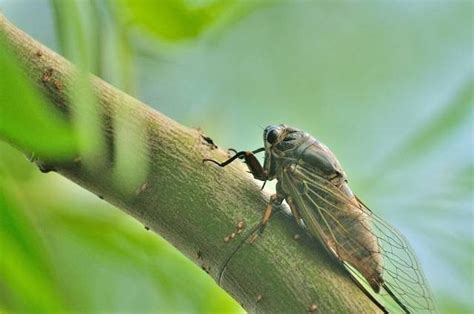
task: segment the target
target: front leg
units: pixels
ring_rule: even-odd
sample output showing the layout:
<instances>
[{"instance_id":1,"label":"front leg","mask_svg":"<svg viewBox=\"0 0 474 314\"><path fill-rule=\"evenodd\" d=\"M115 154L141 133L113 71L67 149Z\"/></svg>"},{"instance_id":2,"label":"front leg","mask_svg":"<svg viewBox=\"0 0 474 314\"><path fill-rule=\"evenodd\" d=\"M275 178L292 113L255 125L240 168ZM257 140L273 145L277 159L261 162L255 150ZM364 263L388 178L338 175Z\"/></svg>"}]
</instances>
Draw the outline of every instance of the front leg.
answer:
<instances>
[{"instance_id":1,"label":"front leg","mask_svg":"<svg viewBox=\"0 0 474 314\"><path fill-rule=\"evenodd\" d=\"M221 167L224 167L231 163L237 159L243 159L253 177L258 180L265 181L267 180L268 176L267 172L265 171L260 163L254 154L265 151L265 148L260 148L253 151L244 151L236 152L234 156L225 161L221 163L211 159L204 159L203 162L211 162L216 164Z\"/></svg>"},{"instance_id":2,"label":"front leg","mask_svg":"<svg viewBox=\"0 0 474 314\"><path fill-rule=\"evenodd\" d=\"M243 156L244 160L244 161L253 177L258 180L265 181L267 180L268 176L267 172L265 171L260 163L254 154L254 152L246 151L245 151Z\"/></svg>"}]
</instances>

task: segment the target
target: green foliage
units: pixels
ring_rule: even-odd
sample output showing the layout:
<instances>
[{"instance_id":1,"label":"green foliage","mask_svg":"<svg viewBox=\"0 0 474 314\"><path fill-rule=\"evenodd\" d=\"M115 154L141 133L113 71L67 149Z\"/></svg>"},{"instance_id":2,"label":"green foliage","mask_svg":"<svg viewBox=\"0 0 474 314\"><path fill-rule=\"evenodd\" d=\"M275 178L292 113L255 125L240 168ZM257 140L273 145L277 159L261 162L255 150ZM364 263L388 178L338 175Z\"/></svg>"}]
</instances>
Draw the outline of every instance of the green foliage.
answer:
<instances>
[{"instance_id":1,"label":"green foliage","mask_svg":"<svg viewBox=\"0 0 474 314\"><path fill-rule=\"evenodd\" d=\"M52 107L49 109L27 78L17 64L15 59L10 54L0 37L0 138L9 142L20 148L35 152L39 156L50 159L60 160L72 156L76 151L76 141L73 131L60 114Z\"/></svg>"},{"instance_id":2,"label":"green foliage","mask_svg":"<svg viewBox=\"0 0 474 314\"><path fill-rule=\"evenodd\" d=\"M0 163L0 250L2 254L0 260L0 274L2 278L2 286L7 289L0 290L0 298L4 307L11 310L24 312L39 311L59 311L62 307L62 301L63 297L55 285L54 274L51 268L51 263L44 251L44 245L40 239L40 235L32 222L24 212L25 204L20 191L16 183L10 175L8 168L4 162L10 148L5 151L2 147L6 147L5 143L0 143L0 150L3 154ZM18 151L12 155L19 155Z\"/></svg>"},{"instance_id":3,"label":"green foliage","mask_svg":"<svg viewBox=\"0 0 474 314\"><path fill-rule=\"evenodd\" d=\"M158 37L170 40L177 40L196 37L200 34L221 15L237 4L235 0L214 0L202 5L193 5L187 1L183 0L164 0L160 1L134 0L121 0L123 8L123 13L129 16L129 22L140 26Z\"/></svg>"}]
</instances>

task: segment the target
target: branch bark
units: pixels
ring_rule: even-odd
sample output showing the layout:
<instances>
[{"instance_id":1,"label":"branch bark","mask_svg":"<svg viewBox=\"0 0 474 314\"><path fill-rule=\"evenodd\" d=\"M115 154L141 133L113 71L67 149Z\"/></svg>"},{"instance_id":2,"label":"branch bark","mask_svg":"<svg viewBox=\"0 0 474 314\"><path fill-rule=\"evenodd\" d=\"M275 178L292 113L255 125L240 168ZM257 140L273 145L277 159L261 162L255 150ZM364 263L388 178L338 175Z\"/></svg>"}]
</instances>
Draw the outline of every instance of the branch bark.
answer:
<instances>
[{"instance_id":1,"label":"branch bark","mask_svg":"<svg viewBox=\"0 0 474 314\"><path fill-rule=\"evenodd\" d=\"M357 288L339 264L334 262L317 242L306 235L293 219L281 210L273 216L263 235L253 245L245 242L261 218L261 212L269 198L248 174L242 165L234 164L222 169L210 164L202 164L203 157L223 160L228 157L226 152L216 147L199 131L181 125L122 92L96 77L90 79L99 104L103 135L110 151L101 153L106 164L99 171L90 171L75 159L64 163L48 165L61 174L133 216L168 241L205 271L249 312L282 313L302 313L317 309L323 313L362 313L379 312L378 308ZM0 31L6 39L7 45L17 57L27 75L50 103L63 112L71 112L71 81L76 74L74 67L68 61L34 40L11 24L0 13ZM134 113L125 118L133 125L141 125L136 129L144 131L140 136L147 150L138 152L148 162L146 178L134 193L124 193L115 181L113 153L114 133L112 120L120 118L117 112L124 110ZM239 233L236 224L243 222L244 226ZM300 239L295 240L296 233Z\"/></svg>"}]
</instances>

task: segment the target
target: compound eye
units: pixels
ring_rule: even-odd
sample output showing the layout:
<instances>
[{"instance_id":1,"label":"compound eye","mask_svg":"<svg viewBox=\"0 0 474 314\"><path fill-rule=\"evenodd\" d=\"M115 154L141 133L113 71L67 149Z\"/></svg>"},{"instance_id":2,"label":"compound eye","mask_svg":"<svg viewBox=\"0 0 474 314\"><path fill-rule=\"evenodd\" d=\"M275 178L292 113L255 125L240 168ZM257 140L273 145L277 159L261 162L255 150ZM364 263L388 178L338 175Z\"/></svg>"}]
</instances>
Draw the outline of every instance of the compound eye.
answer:
<instances>
[{"instance_id":1,"label":"compound eye","mask_svg":"<svg viewBox=\"0 0 474 314\"><path fill-rule=\"evenodd\" d=\"M266 139L269 144L273 144L277 141L279 133L277 130L273 129L269 132L268 133Z\"/></svg>"}]
</instances>

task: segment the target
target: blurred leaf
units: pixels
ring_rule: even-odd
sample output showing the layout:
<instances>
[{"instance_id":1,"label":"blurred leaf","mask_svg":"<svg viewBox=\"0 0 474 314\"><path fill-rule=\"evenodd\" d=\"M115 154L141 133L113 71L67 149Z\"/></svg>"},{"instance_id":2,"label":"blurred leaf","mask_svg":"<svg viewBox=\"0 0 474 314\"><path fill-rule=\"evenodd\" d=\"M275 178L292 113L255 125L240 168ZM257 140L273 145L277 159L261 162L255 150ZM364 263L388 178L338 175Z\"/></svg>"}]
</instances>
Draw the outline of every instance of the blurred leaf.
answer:
<instances>
[{"instance_id":1,"label":"blurred leaf","mask_svg":"<svg viewBox=\"0 0 474 314\"><path fill-rule=\"evenodd\" d=\"M39 240L39 236L34 227L23 213L17 197L10 197L15 190L12 186L12 182L6 178L4 167L0 164L0 211L0 276L2 280L0 287L0 300L4 300L4 305L8 310L19 311L37 311L41 312L52 311L59 311L62 307L60 301L62 297L56 288L52 273L49 268L49 264L43 252L43 247Z\"/></svg>"},{"instance_id":2,"label":"blurred leaf","mask_svg":"<svg viewBox=\"0 0 474 314\"><path fill-rule=\"evenodd\" d=\"M103 79L103 65L105 61L104 58L104 46L105 36L108 34L103 31L105 27L105 17L101 13L101 5L103 1L97 0L89 0L83 2L87 4L87 15L88 17L86 25L86 34L88 35L88 39L90 43L89 46L91 50L91 62L90 71L94 74Z\"/></svg>"},{"instance_id":3,"label":"blurred leaf","mask_svg":"<svg viewBox=\"0 0 474 314\"><path fill-rule=\"evenodd\" d=\"M198 6L193 6L186 1L180 0L163 0L159 1L139 0L122 0L121 3L123 7L130 16L130 22L140 26L159 37L170 40L177 40L196 37L199 35L224 12L235 5L236 0L219 0L211 1L204 5Z\"/></svg>"},{"instance_id":4,"label":"blurred leaf","mask_svg":"<svg viewBox=\"0 0 474 314\"><path fill-rule=\"evenodd\" d=\"M51 105L46 104L39 94L28 80L14 59L8 51L1 38L0 39L0 138L8 141L17 147L26 151L33 152L37 155L44 158L57 160L66 158L75 154L76 148L76 143L74 133L68 124Z\"/></svg>"},{"instance_id":5,"label":"blurred leaf","mask_svg":"<svg viewBox=\"0 0 474 314\"><path fill-rule=\"evenodd\" d=\"M62 53L66 58L80 66L84 71L88 70L91 63L90 57L91 55L88 42L87 41L80 10L79 9L79 5L76 0L50 0L52 5L56 26L55 28L60 48Z\"/></svg>"},{"instance_id":6,"label":"blurred leaf","mask_svg":"<svg viewBox=\"0 0 474 314\"><path fill-rule=\"evenodd\" d=\"M0 163L3 163L4 165L8 165L8 169L11 176L20 181L26 181L34 176L38 172L38 168L31 162L25 157L25 155L18 150L13 148L9 143L0 140Z\"/></svg>"},{"instance_id":7,"label":"blurred leaf","mask_svg":"<svg viewBox=\"0 0 474 314\"><path fill-rule=\"evenodd\" d=\"M89 79L89 73L92 63L92 54L97 58L97 54L93 54L90 43L86 35L84 18L81 14L81 9L85 5L89 12L93 12L90 1L84 2L73 0L51 0L52 7L55 14L56 30L59 43L64 56L75 64L79 71L71 83L70 94L71 98L72 120L77 135L79 150L84 166L90 169L100 169L103 165L103 160L106 150L104 137L101 131L101 116L96 97L92 90L91 83Z\"/></svg>"},{"instance_id":8,"label":"blurred leaf","mask_svg":"<svg viewBox=\"0 0 474 314\"><path fill-rule=\"evenodd\" d=\"M89 71L98 76L102 77L104 35L107 35L103 32L104 24L103 17L101 14L102 1L98 0L49 0L54 16L56 38L59 44L60 52L68 59L85 71Z\"/></svg>"}]
</instances>

